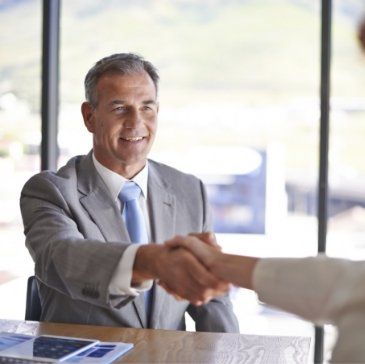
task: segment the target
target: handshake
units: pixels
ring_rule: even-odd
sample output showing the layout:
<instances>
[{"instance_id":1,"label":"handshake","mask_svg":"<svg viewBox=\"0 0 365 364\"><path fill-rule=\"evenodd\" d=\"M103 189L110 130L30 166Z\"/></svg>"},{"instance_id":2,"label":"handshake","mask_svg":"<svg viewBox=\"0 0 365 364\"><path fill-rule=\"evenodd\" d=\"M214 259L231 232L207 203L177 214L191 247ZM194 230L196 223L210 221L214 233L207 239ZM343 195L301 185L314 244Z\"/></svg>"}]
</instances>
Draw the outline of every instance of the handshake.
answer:
<instances>
[{"instance_id":1,"label":"handshake","mask_svg":"<svg viewBox=\"0 0 365 364\"><path fill-rule=\"evenodd\" d=\"M224 261L228 255L222 253L213 233L196 233L185 236L177 236L165 242L165 244L150 244L141 246L137 252L133 269L132 285L136 285L145 280L150 279L154 279L167 291L178 299L185 299L196 305L200 305L206 303L216 296L220 296L224 294L229 290L230 284L225 278L226 274L227 266Z\"/></svg>"}]
</instances>

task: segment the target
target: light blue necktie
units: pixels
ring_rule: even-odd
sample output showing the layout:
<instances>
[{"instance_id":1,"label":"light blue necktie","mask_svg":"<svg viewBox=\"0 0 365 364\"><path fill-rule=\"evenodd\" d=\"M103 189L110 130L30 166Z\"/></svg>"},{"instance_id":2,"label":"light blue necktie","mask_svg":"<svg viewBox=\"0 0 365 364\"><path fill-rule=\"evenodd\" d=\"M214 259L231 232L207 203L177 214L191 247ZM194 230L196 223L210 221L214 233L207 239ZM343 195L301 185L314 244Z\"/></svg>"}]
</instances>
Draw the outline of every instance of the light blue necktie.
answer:
<instances>
[{"instance_id":1,"label":"light blue necktie","mask_svg":"<svg viewBox=\"0 0 365 364\"><path fill-rule=\"evenodd\" d=\"M141 194L141 189L135 182L131 181L126 181L118 197L122 203L123 211L122 216L127 228L130 238L133 243L146 244L148 243L148 238L146 226L144 216L141 208L139 203L139 199ZM149 320L151 304L151 290L144 293L146 311L148 320Z\"/></svg>"},{"instance_id":2,"label":"light blue necktie","mask_svg":"<svg viewBox=\"0 0 365 364\"><path fill-rule=\"evenodd\" d=\"M127 181L123 186L122 190L119 194L119 198L123 204L123 211L122 215L127 227L130 238L133 243L148 244L148 237L144 218L139 202L139 198L141 194L141 189L136 183L131 181Z\"/></svg>"}]
</instances>

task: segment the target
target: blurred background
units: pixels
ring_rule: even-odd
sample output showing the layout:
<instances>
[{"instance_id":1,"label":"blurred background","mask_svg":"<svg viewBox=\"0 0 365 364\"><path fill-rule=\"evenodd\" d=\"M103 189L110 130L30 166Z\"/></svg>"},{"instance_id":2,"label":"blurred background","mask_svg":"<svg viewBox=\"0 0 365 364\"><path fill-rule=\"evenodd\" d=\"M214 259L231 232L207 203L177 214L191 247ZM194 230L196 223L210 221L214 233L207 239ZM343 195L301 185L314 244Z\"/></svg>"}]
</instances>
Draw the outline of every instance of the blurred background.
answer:
<instances>
[{"instance_id":1,"label":"blurred background","mask_svg":"<svg viewBox=\"0 0 365 364\"><path fill-rule=\"evenodd\" d=\"M227 252L265 256L298 256L315 255L317 251L317 194L319 150L320 12L320 2L315 0L73 0L62 2L61 16L59 145L60 149L59 167L75 154L85 154L91 149L91 137L84 127L79 107L83 99L83 79L87 71L98 59L115 52L136 52L157 65L161 75L159 131L151 157L202 178L207 185L219 242ZM24 319L26 278L33 273L33 264L25 247L19 205L20 190L27 179L40 170L41 121L40 117L42 0L0 0L0 177L0 317ZM365 128L365 57L360 52L356 38L356 28L365 8L364 0L334 0L333 5L333 24L330 148L327 251L329 255L358 259L365 258L365 164L363 159ZM233 289L231 293L242 333L313 336L313 326L294 317L272 309L258 302L255 294L242 289ZM328 326L326 346L330 348L334 338L333 330Z\"/></svg>"}]
</instances>

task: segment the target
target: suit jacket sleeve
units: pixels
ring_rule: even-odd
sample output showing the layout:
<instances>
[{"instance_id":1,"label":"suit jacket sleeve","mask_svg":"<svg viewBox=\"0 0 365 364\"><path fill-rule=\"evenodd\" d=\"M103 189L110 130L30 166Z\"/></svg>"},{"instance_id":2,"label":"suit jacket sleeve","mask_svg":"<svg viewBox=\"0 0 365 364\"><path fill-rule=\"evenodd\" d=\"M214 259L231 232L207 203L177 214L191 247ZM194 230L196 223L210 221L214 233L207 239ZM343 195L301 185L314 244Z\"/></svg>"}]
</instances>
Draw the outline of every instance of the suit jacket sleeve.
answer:
<instances>
[{"instance_id":1,"label":"suit jacket sleeve","mask_svg":"<svg viewBox=\"0 0 365 364\"><path fill-rule=\"evenodd\" d=\"M95 229L100 235L95 237L85 231L93 227L93 221L88 217L81 220L80 215L88 215L74 204L70 203L70 197L64 192L77 194L77 189L68 185L62 187L57 176L48 172L44 172L33 177L26 183L22 191L20 202L26 238L26 244L35 263L35 271L37 278L49 287L54 289L77 300L87 301L95 305L107 307L111 306L108 288L112 275L127 245L116 242L105 242L102 235ZM125 297L126 303L132 297ZM75 195L72 200L79 202Z\"/></svg>"},{"instance_id":2,"label":"suit jacket sleeve","mask_svg":"<svg viewBox=\"0 0 365 364\"><path fill-rule=\"evenodd\" d=\"M365 292L363 288L365 279L365 262L361 261L356 262L343 259L330 258L322 255L316 257L300 258L265 258L260 260L254 271L254 287L262 301L300 316L317 324L333 323L338 324L349 311L355 311L365 305Z\"/></svg>"},{"instance_id":3,"label":"suit jacket sleeve","mask_svg":"<svg viewBox=\"0 0 365 364\"><path fill-rule=\"evenodd\" d=\"M200 306L189 305L187 311L195 322L196 327L196 331L205 332L216 332L235 333L239 333L239 327L237 319L233 311L232 305L228 296L225 296L220 298L216 298L212 300L207 304Z\"/></svg>"}]
</instances>

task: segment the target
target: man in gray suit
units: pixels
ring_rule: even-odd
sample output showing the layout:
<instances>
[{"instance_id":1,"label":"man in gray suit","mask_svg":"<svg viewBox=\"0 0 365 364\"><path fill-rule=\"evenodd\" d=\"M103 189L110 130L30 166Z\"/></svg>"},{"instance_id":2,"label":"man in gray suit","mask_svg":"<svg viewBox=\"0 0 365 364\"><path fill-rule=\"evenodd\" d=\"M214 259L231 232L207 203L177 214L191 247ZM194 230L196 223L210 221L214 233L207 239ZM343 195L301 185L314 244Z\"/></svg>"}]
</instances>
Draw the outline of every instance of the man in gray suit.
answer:
<instances>
[{"instance_id":1,"label":"man in gray suit","mask_svg":"<svg viewBox=\"0 0 365 364\"><path fill-rule=\"evenodd\" d=\"M86 128L93 136L93 149L87 156L75 156L57 172L45 171L33 176L24 186L20 201L27 246L34 261L42 306L42 320L56 322L180 330L186 329L184 315L187 311L195 322L197 331L238 332L238 324L228 297L212 298L227 291L228 285L214 277L191 253L184 249L172 249L162 243L177 234L185 235L191 232L203 232L212 229L205 188L200 180L147 158L156 134L158 107L158 75L153 65L135 54L114 54L99 61L90 69L85 79L86 100L81 108ZM149 244L132 244L126 220L121 216L126 204L118 198L124 185L131 182L140 189L138 204L144 219L144 227ZM159 280L173 295L168 293L157 284Z\"/></svg>"}]
</instances>

